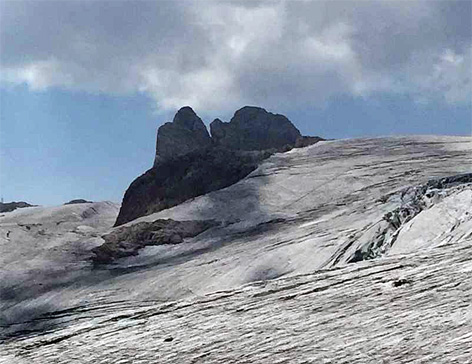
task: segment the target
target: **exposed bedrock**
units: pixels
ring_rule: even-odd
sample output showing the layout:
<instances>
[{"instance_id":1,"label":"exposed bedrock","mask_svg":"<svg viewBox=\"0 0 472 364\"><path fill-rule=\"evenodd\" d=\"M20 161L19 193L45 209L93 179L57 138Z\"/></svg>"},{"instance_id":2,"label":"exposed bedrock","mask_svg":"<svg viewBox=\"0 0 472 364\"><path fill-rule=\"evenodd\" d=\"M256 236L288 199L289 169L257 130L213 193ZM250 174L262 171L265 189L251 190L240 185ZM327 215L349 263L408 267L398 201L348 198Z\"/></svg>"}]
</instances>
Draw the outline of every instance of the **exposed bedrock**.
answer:
<instances>
[{"instance_id":1,"label":"exposed bedrock","mask_svg":"<svg viewBox=\"0 0 472 364\"><path fill-rule=\"evenodd\" d=\"M65 205L80 204L89 203L93 203L93 201L89 201L84 199L74 199L69 201L65 203L63 204Z\"/></svg>"},{"instance_id":2,"label":"exposed bedrock","mask_svg":"<svg viewBox=\"0 0 472 364\"><path fill-rule=\"evenodd\" d=\"M232 185L245 177L257 168L260 162L275 152L287 151L295 147L304 147L324 139L321 138L301 136L300 132L285 116L271 113L259 107L246 106L236 112L230 122L225 123L218 119L210 124L211 138L203 122L189 106L180 109L175 116L172 123L166 123L158 129L155 161L152 168L132 182L125 194L115 227L137 218L175 206L191 198Z\"/></svg>"},{"instance_id":3,"label":"exposed bedrock","mask_svg":"<svg viewBox=\"0 0 472 364\"><path fill-rule=\"evenodd\" d=\"M268 112L262 108L250 106L245 106L236 112L229 123L225 123L216 118L210 125L210 129L213 141L217 145L239 150L261 150L275 148L282 148L288 145L293 147L298 139L301 135L298 129L285 116Z\"/></svg>"},{"instance_id":4,"label":"exposed bedrock","mask_svg":"<svg viewBox=\"0 0 472 364\"><path fill-rule=\"evenodd\" d=\"M325 139L318 136L301 136L296 139L294 147L297 148L301 148L309 146L318 142L321 141L325 140Z\"/></svg>"},{"instance_id":5,"label":"exposed bedrock","mask_svg":"<svg viewBox=\"0 0 472 364\"><path fill-rule=\"evenodd\" d=\"M173 159L163 160L132 182L124 196L121 208L115 226L118 226L142 216L163 210L179 204L191 198L232 185L240 180L256 169L260 162L270 156L270 152L246 152L210 147L186 154Z\"/></svg>"},{"instance_id":6,"label":"exposed bedrock","mask_svg":"<svg viewBox=\"0 0 472 364\"><path fill-rule=\"evenodd\" d=\"M154 165L166 159L172 159L186 154L195 150L204 148L210 146L212 142L209 134L203 122L190 107L187 106L180 109L175 116L172 123L168 122L161 126L158 130L156 146L156 155Z\"/></svg>"},{"instance_id":7,"label":"exposed bedrock","mask_svg":"<svg viewBox=\"0 0 472 364\"><path fill-rule=\"evenodd\" d=\"M108 234L103 236L105 243L91 251L95 254L92 258L94 262L100 264L113 262L115 259L138 254L138 251L146 246L150 246L168 244L179 244L183 242L185 238L194 237L219 223L211 220L201 221L176 221L171 219L161 220L163 219L152 222L142 222L129 226L124 226Z\"/></svg>"},{"instance_id":8,"label":"exposed bedrock","mask_svg":"<svg viewBox=\"0 0 472 364\"><path fill-rule=\"evenodd\" d=\"M18 208L32 207L35 206L25 202L21 201L19 202L10 202L6 203L0 202L0 213L9 212L13 211Z\"/></svg>"}]
</instances>

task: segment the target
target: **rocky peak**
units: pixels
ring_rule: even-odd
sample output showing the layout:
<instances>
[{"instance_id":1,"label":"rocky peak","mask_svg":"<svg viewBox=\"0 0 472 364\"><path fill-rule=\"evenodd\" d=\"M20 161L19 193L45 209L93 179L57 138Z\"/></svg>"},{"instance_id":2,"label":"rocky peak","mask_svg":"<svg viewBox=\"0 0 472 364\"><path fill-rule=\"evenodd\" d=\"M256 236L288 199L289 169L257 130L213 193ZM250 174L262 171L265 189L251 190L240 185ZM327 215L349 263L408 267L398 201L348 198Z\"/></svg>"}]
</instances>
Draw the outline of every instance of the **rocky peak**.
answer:
<instances>
[{"instance_id":1,"label":"rocky peak","mask_svg":"<svg viewBox=\"0 0 472 364\"><path fill-rule=\"evenodd\" d=\"M285 116L268 112L263 108L251 106L246 106L237 110L229 123L223 123L221 120L217 119L210 124L211 133L215 144L232 149L245 150L253 150L278 149L288 145L294 146L297 138L301 137L299 130Z\"/></svg>"},{"instance_id":2,"label":"rocky peak","mask_svg":"<svg viewBox=\"0 0 472 364\"><path fill-rule=\"evenodd\" d=\"M168 122L161 126L158 130L156 148L156 155L154 165L160 161L168 159L172 159L189 153L197 149L200 149L211 145L211 138L203 122L190 107L186 106L178 111L174 118L172 123Z\"/></svg>"},{"instance_id":3,"label":"rocky peak","mask_svg":"<svg viewBox=\"0 0 472 364\"><path fill-rule=\"evenodd\" d=\"M279 115L268 112L263 108L254 106L245 106L235 112L231 122L235 124L245 125L250 125L256 123L262 123L267 122L267 117L270 116Z\"/></svg>"},{"instance_id":4,"label":"rocky peak","mask_svg":"<svg viewBox=\"0 0 472 364\"><path fill-rule=\"evenodd\" d=\"M173 122L174 125L190 130L202 130L207 131L207 130L203 122L194 111L191 107L187 106L180 108L174 117Z\"/></svg>"},{"instance_id":5,"label":"rocky peak","mask_svg":"<svg viewBox=\"0 0 472 364\"><path fill-rule=\"evenodd\" d=\"M257 168L260 162L275 152L285 151L298 146L305 146L315 143L322 139L315 137L302 137L299 131L285 116L271 113L260 107L246 106L236 111L230 122L226 123L217 118L210 124L211 138L203 122L191 108L187 106L178 111L172 122L166 123L159 128L157 136L156 156L153 167L133 182L127 190L115 226L121 225L134 219L175 206L191 198L232 185L245 177Z\"/></svg>"}]
</instances>

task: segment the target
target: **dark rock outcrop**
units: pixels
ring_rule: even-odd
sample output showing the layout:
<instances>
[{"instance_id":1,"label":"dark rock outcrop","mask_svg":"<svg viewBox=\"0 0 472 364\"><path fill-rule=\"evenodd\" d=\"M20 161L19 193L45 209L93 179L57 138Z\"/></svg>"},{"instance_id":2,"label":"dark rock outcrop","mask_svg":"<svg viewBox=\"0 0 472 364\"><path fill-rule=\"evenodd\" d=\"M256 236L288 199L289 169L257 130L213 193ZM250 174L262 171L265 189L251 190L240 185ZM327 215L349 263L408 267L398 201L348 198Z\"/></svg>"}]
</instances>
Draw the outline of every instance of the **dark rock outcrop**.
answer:
<instances>
[{"instance_id":1,"label":"dark rock outcrop","mask_svg":"<svg viewBox=\"0 0 472 364\"><path fill-rule=\"evenodd\" d=\"M159 128L157 136L156 155L153 167L135 180L126 191L115 226L121 225L137 218L175 206L191 198L230 186L245 177L258 167L259 163L275 152L281 152L315 143L324 139L317 137L303 137L299 131L285 116L271 113L259 107L246 106L235 112L230 122L225 123L217 119L210 124L211 138L202 120L187 106L179 110L171 123L166 123Z\"/></svg>"},{"instance_id":2,"label":"dark rock outcrop","mask_svg":"<svg viewBox=\"0 0 472 364\"><path fill-rule=\"evenodd\" d=\"M154 165L160 161L167 159L171 159L205 147L210 146L212 142L209 134L203 122L189 106L180 109L175 116L172 123L166 123L159 128L157 133L156 154Z\"/></svg>"},{"instance_id":3,"label":"dark rock outcrop","mask_svg":"<svg viewBox=\"0 0 472 364\"><path fill-rule=\"evenodd\" d=\"M102 264L106 263L110 263L119 258L138 254L138 251L146 246L150 246L168 244L179 244L183 242L185 238L194 237L208 229L217 225L215 221L210 220L194 221L177 221L170 219L164 220L160 219L153 222L142 222L129 226L120 227L109 234L103 236L105 243L96 248L92 249L94 263Z\"/></svg>"},{"instance_id":4,"label":"dark rock outcrop","mask_svg":"<svg viewBox=\"0 0 472 364\"><path fill-rule=\"evenodd\" d=\"M294 147L297 148L301 148L309 146L317 143L320 141L326 140L325 139L318 136L300 136L296 141Z\"/></svg>"},{"instance_id":5,"label":"dark rock outcrop","mask_svg":"<svg viewBox=\"0 0 472 364\"><path fill-rule=\"evenodd\" d=\"M37 205L32 205L23 201L19 201L21 202L14 202L4 203L0 203L0 213L9 212L13 211L18 208L33 207Z\"/></svg>"},{"instance_id":6,"label":"dark rock outcrop","mask_svg":"<svg viewBox=\"0 0 472 364\"><path fill-rule=\"evenodd\" d=\"M94 202L83 199L74 199L70 201L69 201L63 204L66 205L79 204L88 203L92 203Z\"/></svg>"},{"instance_id":7,"label":"dark rock outcrop","mask_svg":"<svg viewBox=\"0 0 472 364\"><path fill-rule=\"evenodd\" d=\"M299 131L285 116L268 112L262 108L249 106L245 106L236 112L229 123L225 123L216 118L210 125L210 129L213 141L216 145L239 150L265 150L274 148L278 149L283 148L287 145L294 146L297 139L302 136Z\"/></svg>"},{"instance_id":8,"label":"dark rock outcrop","mask_svg":"<svg viewBox=\"0 0 472 364\"><path fill-rule=\"evenodd\" d=\"M260 162L270 156L271 152L245 152L220 148L210 147L186 154L173 159L163 160L132 182L124 196L122 204L115 226L121 225L137 218L175 206L191 198L232 185L243 178L256 169Z\"/></svg>"}]
</instances>

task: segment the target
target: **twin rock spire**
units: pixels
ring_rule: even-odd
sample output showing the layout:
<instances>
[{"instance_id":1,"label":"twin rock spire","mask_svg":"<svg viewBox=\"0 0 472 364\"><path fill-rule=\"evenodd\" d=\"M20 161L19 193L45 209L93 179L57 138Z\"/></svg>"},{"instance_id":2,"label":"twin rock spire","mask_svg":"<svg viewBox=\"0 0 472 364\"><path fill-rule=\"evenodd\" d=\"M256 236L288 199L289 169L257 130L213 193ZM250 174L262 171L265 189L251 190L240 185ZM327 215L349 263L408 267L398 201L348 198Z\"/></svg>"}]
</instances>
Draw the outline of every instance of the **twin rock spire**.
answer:
<instances>
[{"instance_id":1,"label":"twin rock spire","mask_svg":"<svg viewBox=\"0 0 472 364\"><path fill-rule=\"evenodd\" d=\"M259 107L246 106L235 112L230 122L226 123L216 118L210 125L211 137L203 122L191 108L187 106L180 109L175 116L172 123L166 123L159 128L157 136L156 155L155 164L166 159L178 157L199 149L215 146L243 151L257 150L280 149L286 146L295 146L296 142L302 138L301 133L285 116L268 112L264 109Z\"/></svg>"},{"instance_id":2,"label":"twin rock spire","mask_svg":"<svg viewBox=\"0 0 472 364\"><path fill-rule=\"evenodd\" d=\"M257 168L261 162L275 152L288 150L294 147L303 147L323 139L316 137L303 137L299 131L285 116L271 113L261 108L246 106L236 112L230 122L226 123L216 118L210 125L211 136L203 122L190 107L184 107L179 110L171 123L166 123L159 128L157 138L156 155L153 167L134 180L125 193L120 211L115 226L121 225L137 218L175 206L189 199L230 186L242 179Z\"/></svg>"}]
</instances>

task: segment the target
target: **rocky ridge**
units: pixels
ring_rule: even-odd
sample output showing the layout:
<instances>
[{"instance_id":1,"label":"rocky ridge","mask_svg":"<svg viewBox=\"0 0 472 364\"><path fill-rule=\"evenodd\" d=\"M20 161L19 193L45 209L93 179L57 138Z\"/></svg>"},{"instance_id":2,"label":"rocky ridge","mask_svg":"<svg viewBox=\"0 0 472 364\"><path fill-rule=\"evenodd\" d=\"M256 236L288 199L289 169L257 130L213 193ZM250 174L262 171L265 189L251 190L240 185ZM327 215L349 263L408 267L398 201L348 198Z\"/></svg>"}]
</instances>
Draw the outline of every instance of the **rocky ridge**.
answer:
<instances>
[{"instance_id":1,"label":"rocky ridge","mask_svg":"<svg viewBox=\"0 0 472 364\"><path fill-rule=\"evenodd\" d=\"M297 128L283 115L270 113L259 107L246 106L236 111L230 122L224 123L219 119L215 119L210 125L210 129L213 141L216 145L232 149L241 150L264 150L285 148L289 148L295 146L297 139L301 138L301 134Z\"/></svg>"},{"instance_id":2,"label":"rocky ridge","mask_svg":"<svg viewBox=\"0 0 472 364\"><path fill-rule=\"evenodd\" d=\"M246 106L235 112L233 117L227 124L216 118L210 125L211 137L203 122L191 108L187 106L180 109L175 116L172 123L166 123L159 128L157 133L156 154L153 167L135 180L126 191L115 226L121 225L135 219L179 204L191 198L232 185L256 169L260 162L276 152L289 150L295 147L304 147L324 139L317 137L303 137L299 131L285 116L271 113L259 107Z\"/></svg>"}]
</instances>

